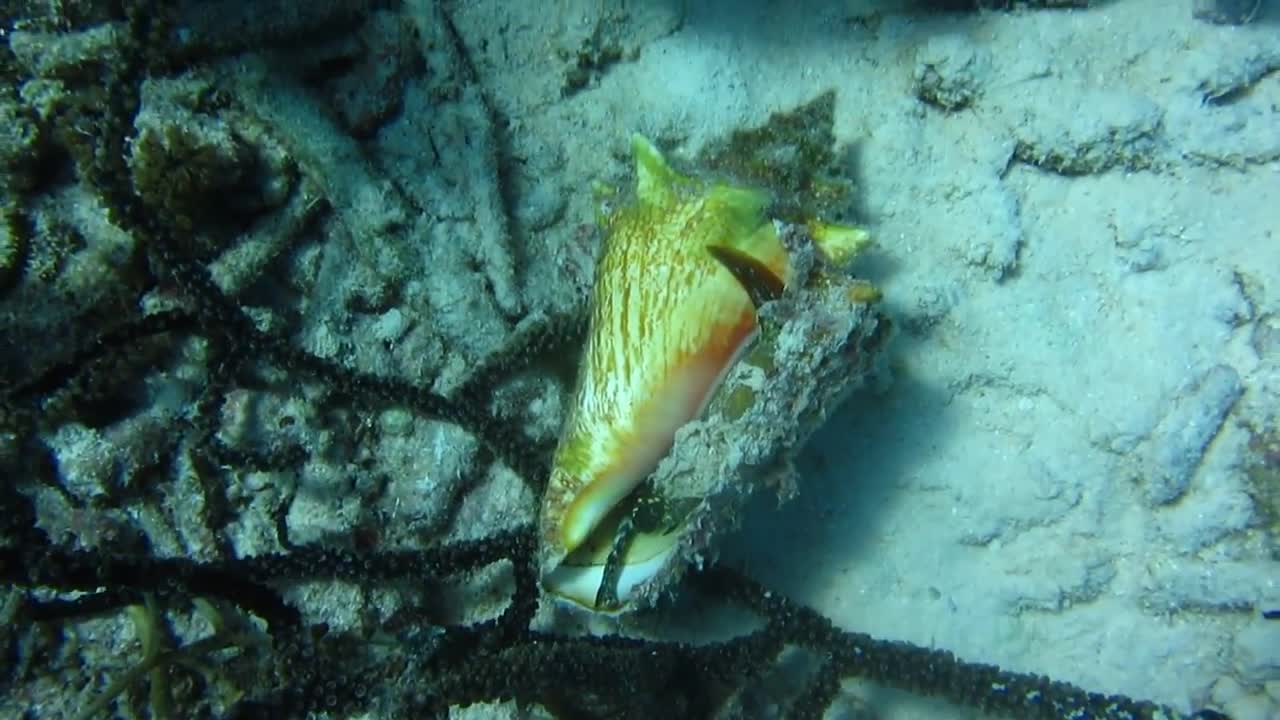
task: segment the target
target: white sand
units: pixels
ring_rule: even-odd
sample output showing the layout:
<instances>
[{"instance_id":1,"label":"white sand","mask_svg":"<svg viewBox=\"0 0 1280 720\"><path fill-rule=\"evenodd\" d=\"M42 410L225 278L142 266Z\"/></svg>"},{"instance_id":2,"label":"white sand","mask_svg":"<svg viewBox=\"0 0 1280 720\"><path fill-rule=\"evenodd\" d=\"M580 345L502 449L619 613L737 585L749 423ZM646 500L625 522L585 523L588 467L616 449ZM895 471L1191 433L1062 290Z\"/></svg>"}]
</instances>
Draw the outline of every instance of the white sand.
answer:
<instances>
[{"instance_id":1,"label":"white sand","mask_svg":"<svg viewBox=\"0 0 1280 720\"><path fill-rule=\"evenodd\" d=\"M744 545L732 551L758 576L833 617L843 627L954 650L960 656L1189 709L1204 706L1218 681L1217 701L1243 716L1274 711L1280 678L1280 630L1258 618L1258 607L1280 606L1280 565L1268 559L1240 463L1247 436L1242 424L1274 421L1278 357L1251 341L1257 320L1280 309L1280 76L1273 72L1232 103L1206 104L1203 97L1280 65L1276 18L1240 29L1194 22L1189 3L1128 0L1085 11L937 15L880 13L859 3L702 3L673 29L639 12L637 33L658 27L635 61L612 66L581 93L517 120L523 136L573 129L566 172L591 177L634 129L683 142L690 155L707 139L836 89L838 138L853 145L862 206L880 247L860 268L881 286L903 330L892 350L895 379L885 393L860 395L825 429L811 454L801 499L779 512L755 512ZM947 113L916 98L915 77L927 62L975 97L970 107ZM914 703L882 699L879 718L933 717ZM1231 700L1240 682L1254 697Z\"/></svg>"}]
</instances>

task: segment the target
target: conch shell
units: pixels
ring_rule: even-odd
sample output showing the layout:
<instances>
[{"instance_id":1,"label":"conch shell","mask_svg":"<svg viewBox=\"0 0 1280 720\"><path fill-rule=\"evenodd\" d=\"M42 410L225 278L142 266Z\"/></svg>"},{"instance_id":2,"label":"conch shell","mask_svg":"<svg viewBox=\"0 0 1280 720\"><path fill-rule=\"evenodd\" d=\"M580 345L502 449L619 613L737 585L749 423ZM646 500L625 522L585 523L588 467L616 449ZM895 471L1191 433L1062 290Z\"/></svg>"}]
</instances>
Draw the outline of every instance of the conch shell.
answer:
<instances>
[{"instance_id":1,"label":"conch shell","mask_svg":"<svg viewBox=\"0 0 1280 720\"><path fill-rule=\"evenodd\" d=\"M790 253L774 222L765 218L766 192L720 183L705 183L675 172L649 141L637 135L631 140L637 175L635 200L605 216L606 244L597 269L591 301L589 332L574 393L555 455L541 511L540 525L543 583L548 591L594 611L615 612L626 608L678 559L681 538L690 530L698 497L681 498L645 482L671 450L679 429L701 416L717 388L758 333L757 306L782 297L795 275ZM815 223L809 236L830 260L843 260L867 243L865 231Z\"/></svg>"}]
</instances>

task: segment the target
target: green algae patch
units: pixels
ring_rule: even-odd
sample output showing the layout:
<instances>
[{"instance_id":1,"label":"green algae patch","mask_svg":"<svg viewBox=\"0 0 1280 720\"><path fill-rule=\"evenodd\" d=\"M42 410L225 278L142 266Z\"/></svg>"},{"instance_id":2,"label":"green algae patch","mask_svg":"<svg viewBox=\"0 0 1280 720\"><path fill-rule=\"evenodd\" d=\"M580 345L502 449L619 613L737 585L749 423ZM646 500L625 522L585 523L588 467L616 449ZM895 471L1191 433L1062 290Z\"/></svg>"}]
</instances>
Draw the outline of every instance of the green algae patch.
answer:
<instances>
[{"instance_id":1,"label":"green algae patch","mask_svg":"<svg viewBox=\"0 0 1280 720\"><path fill-rule=\"evenodd\" d=\"M853 197L854 184L847 174L841 155L835 151L834 123L835 92L827 91L811 101L792 110L773 113L763 126L735 130L726 139L710 144L698 157L699 166L769 190L776 199L775 216L788 221L800 223L819 217L831 220L842 220Z\"/></svg>"},{"instance_id":2,"label":"green algae patch","mask_svg":"<svg viewBox=\"0 0 1280 720\"><path fill-rule=\"evenodd\" d=\"M1280 545L1276 545L1280 537L1280 428L1269 427L1250 431L1249 456L1245 466L1248 493L1253 500L1263 529L1266 533L1273 558L1280 558Z\"/></svg>"}]
</instances>

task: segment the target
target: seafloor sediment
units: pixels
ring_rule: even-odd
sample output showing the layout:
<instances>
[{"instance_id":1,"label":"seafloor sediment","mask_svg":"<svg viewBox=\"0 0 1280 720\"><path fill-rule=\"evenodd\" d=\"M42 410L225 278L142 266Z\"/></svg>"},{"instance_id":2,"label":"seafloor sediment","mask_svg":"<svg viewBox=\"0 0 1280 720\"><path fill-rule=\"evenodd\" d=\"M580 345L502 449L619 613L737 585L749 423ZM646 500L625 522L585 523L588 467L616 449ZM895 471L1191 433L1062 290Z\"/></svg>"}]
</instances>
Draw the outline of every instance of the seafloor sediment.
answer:
<instances>
[{"instance_id":1,"label":"seafloor sediment","mask_svg":"<svg viewBox=\"0 0 1280 720\"><path fill-rule=\"evenodd\" d=\"M704 2L192 2L25 2L5 6L0 114L0 483L1 714L30 717L251 715L275 707L387 717L440 708L439 687L479 705L450 715L536 716L611 707L626 683L600 679L600 697L555 695L582 657L610 658L646 688L686 672L714 688L676 692L687 711L765 718L784 712L894 718L980 715L866 680L925 691L924 684L857 671L824 621L767 598L785 594L841 627L1191 712L1209 708L1243 719L1280 715L1280 621L1263 615L1280 607L1280 242L1274 191L1280 160L1280 8L1273 3ZM698 578L652 610L606 620L543 602L533 618L526 539L570 394L599 244L602 189L629 187L631 133L651 136L686 172L767 186L788 221L813 212L870 228L876 243L850 271L874 284L898 334L883 351L889 369L848 401L798 457L794 500L751 505L739 533L716 542L722 560L770 588L724 582L777 626L714 657L663 645L661 668L617 636L668 641L720 640L752 624L716 610ZM562 672L513 690L488 678L431 678L452 651L488 671L558 661ZM288 693L359 658L376 684L331 686L308 700ZM829 653L820 670L746 662L774 658L784 641ZM412 561L428 576L470 570L450 584L414 580ZM312 675L286 676L309 652L321 653ZM693 662L741 676L703 678Z\"/></svg>"}]
</instances>

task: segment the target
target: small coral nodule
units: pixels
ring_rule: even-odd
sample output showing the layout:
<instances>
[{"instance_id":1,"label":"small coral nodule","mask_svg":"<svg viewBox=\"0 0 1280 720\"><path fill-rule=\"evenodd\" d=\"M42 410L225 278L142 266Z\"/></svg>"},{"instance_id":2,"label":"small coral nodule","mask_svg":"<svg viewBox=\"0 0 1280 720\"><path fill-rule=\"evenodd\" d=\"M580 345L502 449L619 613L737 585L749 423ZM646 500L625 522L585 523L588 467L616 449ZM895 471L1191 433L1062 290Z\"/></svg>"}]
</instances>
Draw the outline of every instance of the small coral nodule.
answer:
<instances>
[{"instance_id":1,"label":"small coral nodule","mask_svg":"<svg viewBox=\"0 0 1280 720\"><path fill-rule=\"evenodd\" d=\"M631 140L636 166L635 199L602 217L607 236L591 299L590 328L574 395L557 448L541 513L540 527L543 582L548 591L594 611L615 612L629 608L637 595L649 592L655 577L673 562L690 517L674 510L681 504L641 486L672 447L678 429L702 414L724 377L757 334L757 307L780 296L795 274L775 223L764 215L770 198L764 192L723 183L707 183L675 172L652 143L638 135ZM840 265L867 242L865 231L814 222L809 233L828 261ZM644 523L645 508L660 508Z\"/></svg>"}]
</instances>

